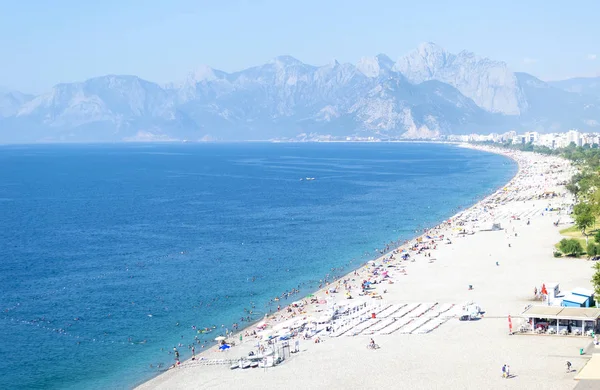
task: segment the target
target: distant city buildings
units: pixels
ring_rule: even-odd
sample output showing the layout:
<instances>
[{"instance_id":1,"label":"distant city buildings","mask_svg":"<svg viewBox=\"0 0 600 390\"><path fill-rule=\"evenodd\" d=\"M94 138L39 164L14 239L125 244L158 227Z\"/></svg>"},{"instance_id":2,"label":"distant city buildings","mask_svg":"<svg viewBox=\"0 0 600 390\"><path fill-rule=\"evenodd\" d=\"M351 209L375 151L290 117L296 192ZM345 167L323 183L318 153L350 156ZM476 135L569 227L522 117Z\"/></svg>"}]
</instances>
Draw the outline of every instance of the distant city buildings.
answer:
<instances>
[{"instance_id":1,"label":"distant city buildings","mask_svg":"<svg viewBox=\"0 0 600 390\"><path fill-rule=\"evenodd\" d=\"M575 128L564 133L559 133L541 134L537 132L527 132L519 134L515 131L510 131L502 134L494 133L487 135L474 134L466 135L450 135L445 138L449 141L472 142L493 142L500 143L511 142L515 144L532 143L533 145L544 146L552 149L563 148L573 143L577 146L589 145L591 147L597 147L600 143L600 134L592 133L582 133Z\"/></svg>"}]
</instances>

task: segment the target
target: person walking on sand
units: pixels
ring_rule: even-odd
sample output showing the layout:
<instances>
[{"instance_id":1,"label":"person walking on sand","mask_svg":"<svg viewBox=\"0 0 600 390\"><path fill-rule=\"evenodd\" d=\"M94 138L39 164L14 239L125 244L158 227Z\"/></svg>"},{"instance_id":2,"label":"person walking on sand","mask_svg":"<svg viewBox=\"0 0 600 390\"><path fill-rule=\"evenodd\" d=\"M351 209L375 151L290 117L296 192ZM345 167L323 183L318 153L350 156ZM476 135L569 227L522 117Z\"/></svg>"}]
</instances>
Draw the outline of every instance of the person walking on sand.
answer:
<instances>
[{"instance_id":1,"label":"person walking on sand","mask_svg":"<svg viewBox=\"0 0 600 390\"><path fill-rule=\"evenodd\" d=\"M570 373L571 371L571 369L572 365L570 361L567 361L566 364L567 369L567 373Z\"/></svg>"},{"instance_id":2,"label":"person walking on sand","mask_svg":"<svg viewBox=\"0 0 600 390\"><path fill-rule=\"evenodd\" d=\"M506 370L507 368L505 363L502 368L502 378L506 378L507 377L506 374Z\"/></svg>"}]
</instances>

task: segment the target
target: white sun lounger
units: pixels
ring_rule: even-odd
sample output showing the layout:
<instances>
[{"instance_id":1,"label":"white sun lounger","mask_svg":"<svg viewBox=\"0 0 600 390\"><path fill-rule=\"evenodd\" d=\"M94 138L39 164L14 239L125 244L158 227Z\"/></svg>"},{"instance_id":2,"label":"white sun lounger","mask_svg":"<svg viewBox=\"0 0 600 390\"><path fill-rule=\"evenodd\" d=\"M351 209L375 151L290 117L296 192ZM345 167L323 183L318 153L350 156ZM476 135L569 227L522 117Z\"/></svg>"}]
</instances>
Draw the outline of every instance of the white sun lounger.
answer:
<instances>
[{"instance_id":1,"label":"white sun lounger","mask_svg":"<svg viewBox=\"0 0 600 390\"><path fill-rule=\"evenodd\" d=\"M374 325L379 322L378 320L374 319L370 319L361 323L354 327L351 331L346 334L349 336L355 336L359 334L368 328Z\"/></svg>"},{"instance_id":2,"label":"white sun lounger","mask_svg":"<svg viewBox=\"0 0 600 390\"><path fill-rule=\"evenodd\" d=\"M378 317L382 315L381 314L385 312L393 306L394 305L385 305L387 306L383 306L376 311L375 311Z\"/></svg>"},{"instance_id":3,"label":"white sun lounger","mask_svg":"<svg viewBox=\"0 0 600 390\"><path fill-rule=\"evenodd\" d=\"M398 320L397 320L395 324L386 329L384 333L383 331L382 334L384 334L388 335L393 333L399 330L403 329L409 324L414 321L414 318L408 317L404 317ZM405 332L400 332L403 333Z\"/></svg>"},{"instance_id":4,"label":"white sun lounger","mask_svg":"<svg viewBox=\"0 0 600 390\"><path fill-rule=\"evenodd\" d=\"M442 318L438 317L432 319L424 325L419 328L415 331L412 333L423 334L428 333L436 329L441 325L447 321L448 321L448 318Z\"/></svg>"},{"instance_id":5,"label":"white sun lounger","mask_svg":"<svg viewBox=\"0 0 600 390\"><path fill-rule=\"evenodd\" d=\"M432 318L437 317L445 313L449 310L454 306L454 304L448 303L444 304L438 305L435 308L424 314L426 316Z\"/></svg>"},{"instance_id":6,"label":"white sun lounger","mask_svg":"<svg viewBox=\"0 0 600 390\"><path fill-rule=\"evenodd\" d=\"M419 308L411 313L410 312L410 316L415 317L419 317L423 315L427 312L434 308L437 304L438 303L423 303Z\"/></svg>"},{"instance_id":7,"label":"white sun lounger","mask_svg":"<svg viewBox=\"0 0 600 390\"><path fill-rule=\"evenodd\" d=\"M407 304L395 304L393 305L392 305L381 313L377 314L377 316L383 318L392 317L394 313L395 313L406 305Z\"/></svg>"},{"instance_id":8,"label":"white sun lounger","mask_svg":"<svg viewBox=\"0 0 600 390\"><path fill-rule=\"evenodd\" d=\"M412 312L416 309L422 304L418 303L410 303L412 304L408 304L398 311L399 312L394 313L394 318L399 319L397 318L402 318Z\"/></svg>"},{"instance_id":9,"label":"white sun lounger","mask_svg":"<svg viewBox=\"0 0 600 390\"><path fill-rule=\"evenodd\" d=\"M416 331L416 330L424 325L428 322L431 321L431 318L425 317L418 317L420 318L416 318L410 323L402 329L399 331L404 334L408 333L412 333Z\"/></svg>"},{"instance_id":10,"label":"white sun lounger","mask_svg":"<svg viewBox=\"0 0 600 390\"><path fill-rule=\"evenodd\" d=\"M397 321L393 318L386 318L381 321L377 324L370 328L366 330L363 334L368 335L370 335L381 332L384 329L393 324L393 323Z\"/></svg>"}]
</instances>

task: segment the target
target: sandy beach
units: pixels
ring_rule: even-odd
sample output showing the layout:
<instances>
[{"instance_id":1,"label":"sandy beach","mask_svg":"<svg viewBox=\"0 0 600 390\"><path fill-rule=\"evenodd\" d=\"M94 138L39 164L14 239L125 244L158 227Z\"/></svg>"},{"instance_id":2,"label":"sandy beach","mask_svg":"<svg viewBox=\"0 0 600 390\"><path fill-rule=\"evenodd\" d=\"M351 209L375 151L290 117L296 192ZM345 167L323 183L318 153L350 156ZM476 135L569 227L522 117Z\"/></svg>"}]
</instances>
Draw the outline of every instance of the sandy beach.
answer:
<instances>
[{"instance_id":1,"label":"sandy beach","mask_svg":"<svg viewBox=\"0 0 600 390\"><path fill-rule=\"evenodd\" d=\"M517 330L522 320L520 315L527 305L541 303L534 301L534 290L544 283L559 282L562 291L580 287L591 288L592 262L583 259L553 258L554 244L561 239L559 230L571 225L571 220L566 211L574 201L562 184L576 172L568 161L560 158L505 150L492 150L506 155L519 163L519 172L507 185L485 199L397 249L349 274L314 294L314 303L306 297L301 307L285 308L266 320L265 330L250 328L243 330L241 344L238 335L231 337L237 344L222 352L215 347L141 385L138 389L229 389L235 387L250 389L280 388L291 389L367 389L401 387L415 389L573 389L577 383L573 378L576 373L565 373L565 360L571 361L575 370L581 369L588 357L579 355L579 349L587 347L591 339L582 337L520 334L509 335L508 314L512 316L513 326ZM269 349L266 335L290 333L289 329L279 329L283 323L306 323L297 336L288 341L292 351L298 340L299 352L291 354L283 353L285 360L276 367L230 370L231 363L253 351L258 355L258 342ZM479 320L459 321L458 316L464 306L473 301L484 313ZM510 366L512 378L502 379L501 367L506 364ZM331 322L318 324L325 317L337 310L338 314ZM364 295L360 285L365 280L374 282ZM372 337L379 349L366 348ZM276 346L280 349L283 342L278 340ZM493 224L502 228L492 231ZM306 329L317 329L316 335Z\"/></svg>"}]
</instances>

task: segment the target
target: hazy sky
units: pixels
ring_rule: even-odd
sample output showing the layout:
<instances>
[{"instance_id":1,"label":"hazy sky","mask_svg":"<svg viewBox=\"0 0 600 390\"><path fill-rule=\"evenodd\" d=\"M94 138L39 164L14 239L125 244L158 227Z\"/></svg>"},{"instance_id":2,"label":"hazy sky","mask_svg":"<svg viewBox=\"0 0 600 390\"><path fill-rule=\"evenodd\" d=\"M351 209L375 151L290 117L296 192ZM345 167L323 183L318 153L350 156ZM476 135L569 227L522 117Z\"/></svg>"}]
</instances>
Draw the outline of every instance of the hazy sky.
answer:
<instances>
[{"instance_id":1,"label":"hazy sky","mask_svg":"<svg viewBox=\"0 0 600 390\"><path fill-rule=\"evenodd\" d=\"M109 73L133 74L155 82L164 82L182 79L190 71L203 63L229 72L260 64L278 55L288 54L313 65L321 65L336 59L341 62L356 62L360 57L384 53L395 59L415 48L421 42L432 41L454 52L466 49L480 55L507 62L513 70L529 72L545 80L600 75L600 1L596 0L518 0L489 1L453 0L428 1L374 0L299 0L222 0L218 1L188 0L104 0L100 1L74 0L1 0L0 5L0 85L35 93L44 92L57 83L76 81Z\"/></svg>"}]
</instances>

